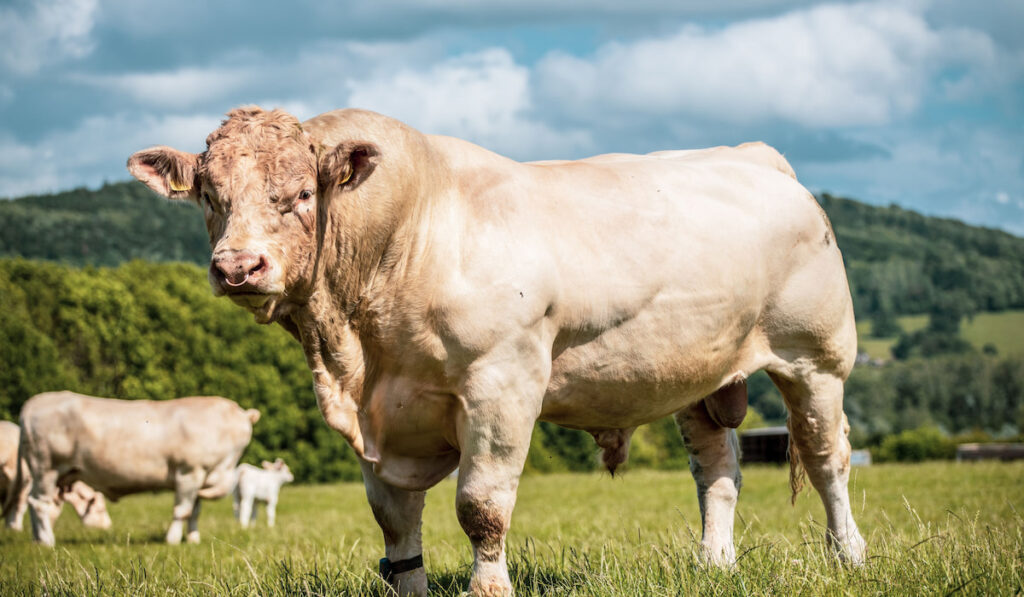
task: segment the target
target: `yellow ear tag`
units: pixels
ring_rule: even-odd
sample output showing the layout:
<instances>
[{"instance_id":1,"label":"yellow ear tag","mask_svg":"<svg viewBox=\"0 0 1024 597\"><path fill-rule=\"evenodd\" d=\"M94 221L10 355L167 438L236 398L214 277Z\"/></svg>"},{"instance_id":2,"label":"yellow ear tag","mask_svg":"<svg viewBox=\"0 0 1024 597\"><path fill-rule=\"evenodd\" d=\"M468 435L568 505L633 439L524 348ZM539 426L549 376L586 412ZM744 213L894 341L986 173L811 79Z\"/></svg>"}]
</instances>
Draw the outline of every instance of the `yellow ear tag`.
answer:
<instances>
[{"instance_id":1,"label":"yellow ear tag","mask_svg":"<svg viewBox=\"0 0 1024 597\"><path fill-rule=\"evenodd\" d=\"M172 180L170 182L170 188L172 191L179 192L189 191L192 187L190 185Z\"/></svg>"},{"instance_id":2,"label":"yellow ear tag","mask_svg":"<svg viewBox=\"0 0 1024 597\"><path fill-rule=\"evenodd\" d=\"M343 179L340 180L338 184L342 185L346 183L351 179L352 175L352 170L350 169L345 175Z\"/></svg>"}]
</instances>

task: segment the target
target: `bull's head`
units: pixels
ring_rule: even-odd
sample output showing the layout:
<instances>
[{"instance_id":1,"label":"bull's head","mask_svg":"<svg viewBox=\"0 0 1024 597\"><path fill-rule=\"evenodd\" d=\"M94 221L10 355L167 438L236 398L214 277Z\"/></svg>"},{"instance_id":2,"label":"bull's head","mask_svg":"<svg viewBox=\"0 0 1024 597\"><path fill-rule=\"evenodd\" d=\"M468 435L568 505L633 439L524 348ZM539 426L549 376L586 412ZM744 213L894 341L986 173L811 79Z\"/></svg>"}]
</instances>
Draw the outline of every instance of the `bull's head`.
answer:
<instances>
[{"instance_id":1,"label":"bull's head","mask_svg":"<svg viewBox=\"0 0 1024 597\"><path fill-rule=\"evenodd\" d=\"M170 199L193 201L203 209L212 251L208 278L215 295L226 295L253 313L259 323L273 322L307 300L313 289L319 240L317 232L318 220L324 218L317 191L318 160L331 158L332 171L342 170L341 184L355 187L372 169L371 156L354 148L324 148L304 130L297 119L281 110L265 111L253 106L230 111L222 126L208 136L206 152L193 154L162 146L136 152L128 161L129 171L153 190Z\"/></svg>"},{"instance_id":2,"label":"bull's head","mask_svg":"<svg viewBox=\"0 0 1024 597\"><path fill-rule=\"evenodd\" d=\"M108 529L113 525L107 509L104 496L81 481L76 481L71 487L61 491L60 497L74 508L81 521L86 527L102 529Z\"/></svg>"}]
</instances>

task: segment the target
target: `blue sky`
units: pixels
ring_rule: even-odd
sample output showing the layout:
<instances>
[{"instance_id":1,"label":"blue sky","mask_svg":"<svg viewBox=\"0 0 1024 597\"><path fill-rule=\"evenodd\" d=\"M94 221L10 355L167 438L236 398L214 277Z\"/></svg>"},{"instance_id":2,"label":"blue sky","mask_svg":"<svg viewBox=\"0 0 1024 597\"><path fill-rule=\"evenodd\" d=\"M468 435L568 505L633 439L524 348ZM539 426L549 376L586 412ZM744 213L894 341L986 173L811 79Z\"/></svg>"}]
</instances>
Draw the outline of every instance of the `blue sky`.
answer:
<instances>
[{"instance_id":1,"label":"blue sky","mask_svg":"<svg viewBox=\"0 0 1024 597\"><path fill-rule=\"evenodd\" d=\"M303 119L338 107L365 107L396 117L426 132L460 136L520 160L568 158L613 151L643 152L764 140L784 152L806 186L878 204L894 203L930 214L954 217L1024 235L1024 34L1024 1L909 1L820 3L783 0L654 1L454 0L327 2L76 0L0 1L0 198L126 180L125 159L134 151L158 143L196 152L227 110L244 103L284 108Z\"/></svg>"}]
</instances>

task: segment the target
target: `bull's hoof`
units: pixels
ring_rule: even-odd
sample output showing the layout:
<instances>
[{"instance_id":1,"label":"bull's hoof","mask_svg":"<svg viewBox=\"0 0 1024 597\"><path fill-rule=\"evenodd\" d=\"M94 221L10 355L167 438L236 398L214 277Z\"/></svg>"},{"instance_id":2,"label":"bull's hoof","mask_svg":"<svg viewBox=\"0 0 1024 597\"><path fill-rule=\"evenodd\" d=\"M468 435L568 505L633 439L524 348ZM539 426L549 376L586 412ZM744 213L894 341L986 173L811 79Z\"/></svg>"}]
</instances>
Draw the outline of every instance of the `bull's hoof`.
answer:
<instances>
[{"instance_id":1,"label":"bull's hoof","mask_svg":"<svg viewBox=\"0 0 1024 597\"><path fill-rule=\"evenodd\" d=\"M722 546L714 546L703 544L701 547L701 559L706 565L724 569L732 567L736 563L735 548L730 544Z\"/></svg>"},{"instance_id":2,"label":"bull's hoof","mask_svg":"<svg viewBox=\"0 0 1024 597\"><path fill-rule=\"evenodd\" d=\"M509 578L505 575L495 575L488 578L481 578L475 575L471 580L469 590L470 594L475 597L509 597L513 595L512 587Z\"/></svg>"},{"instance_id":3,"label":"bull's hoof","mask_svg":"<svg viewBox=\"0 0 1024 597\"><path fill-rule=\"evenodd\" d=\"M188 533L186 540L188 544L200 544L200 533L197 531L193 531Z\"/></svg>"},{"instance_id":4,"label":"bull's hoof","mask_svg":"<svg viewBox=\"0 0 1024 597\"><path fill-rule=\"evenodd\" d=\"M853 535L843 542L836 541L830 534L829 536L830 542L838 557L841 562L848 565L857 566L864 565L866 558L866 543L858 532L854 532Z\"/></svg>"}]
</instances>

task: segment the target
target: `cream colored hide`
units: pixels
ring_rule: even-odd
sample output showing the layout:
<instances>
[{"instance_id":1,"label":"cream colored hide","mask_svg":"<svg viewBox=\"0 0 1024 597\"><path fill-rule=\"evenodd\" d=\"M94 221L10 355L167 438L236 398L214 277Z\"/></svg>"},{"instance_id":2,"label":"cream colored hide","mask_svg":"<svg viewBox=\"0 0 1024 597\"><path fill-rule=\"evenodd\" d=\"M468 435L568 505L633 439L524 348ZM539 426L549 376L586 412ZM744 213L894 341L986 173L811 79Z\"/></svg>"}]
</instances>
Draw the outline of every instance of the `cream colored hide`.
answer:
<instances>
[{"instance_id":1,"label":"cream colored hide","mask_svg":"<svg viewBox=\"0 0 1024 597\"><path fill-rule=\"evenodd\" d=\"M282 459L278 458L274 463L263 461L261 469L245 463L236 468L237 480L234 491L234 515L245 529L256 519L256 501L265 503L268 527L275 527L276 511L280 489L283 484L293 482L294 478L288 466Z\"/></svg>"},{"instance_id":2,"label":"cream colored hide","mask_svg":"<svg viewBox=\"0 0 1024 597\"><path fill-rule=\"evenodd\" d=\"M458 139L424 135L399 122L371 112L340 109L301 123L286 113L249 107L232 111L200 155L158 146L131 156L128 170L164 196L195 201L204 208L212 249L210 286L253 313L258 322L279 322L303 344L322 414L361 457L368 499L383 532L387 560L407 563L421 553L420 525L425 491L458 467L457 515L473 547L472 594L510 594L504 542L533 427L539 419L593 433L611 470L626 458L630 435L637 426L674 413L689 450L703 519L702 548L708 561L726 566L734 561L733 514L741 483L734 430L746 409L745 378L766 369L786 398L794 449L826 506L829 542L846 561L862 562L865 547L851 514L847 490L849 446L842 404L843 384L855 361L856 331L845 270L828 219L779 153L763 144L638 155L615 154L576 161L518 163ZM417 567L387 576L400 594L426 594L426 572Z\"/></svg>"},{"instance_id":3,"label":"cream colored hide","mask_svg":"<svg viewBox=\"0 0 1024 597\"><path fill-rule=\"evenodd\" d=\"M6 421L0 421L0 496L5 504L11 499L13 507L7 512L6 523L8 528L19 532L23 527L23 520L31 487L31 476L26 462L21 459L21 469L19 478L17 468L20 437L20 429L16 424ZM69 487L60 487L57 500L58 507L51 511L51 524L55 524L62 510L60 506L64 503L70 503L83 525L90 528L109 529L112 525L103 496L81 481L76 481Z\"/></svg>"},{"instance_id":4,"label":"cream colored hide","mask_svg":"<svg viewBox=\"0 0 1024 597\"><path fill-rule=\"evenodd\" d=\"M184 523L188 521L188 542L199 542L197 525L201 500L223 497L231 491L234 480L233 471L241 454L250 441L253 423L260 417L255 409L244 410L231 400L218 397L194 397L163 401L103 399L67 392L54 392L33 396L24 404L21 415L23 457L31 473L32 487L28 499L35 541L51 547L55 542L52 521L60 507L61 489L82 481L112 500L134 493L165 489L175 491L173 519L166 538L168 543L181 543Z\"/></svg>"},{"instance_id":5,"label":"cream colored hide","mask_svg":"<svg viewBox=\"0 0 1024 597\"><path fill-rule=\"evenodd\" d=\"M27 501L30 485L27 481L29 477L27 466L24 462L20 462L21 471L21 478L18 477L19 469L18 449L20 438L20 428L14 423L7 421L0 421L0 494L3 498L5 504L11 502L12 506L9 510L5 508L6 520L6 527L18 531L22 530L24 514L27 507Z\"/></svg>"}]
</instances>

